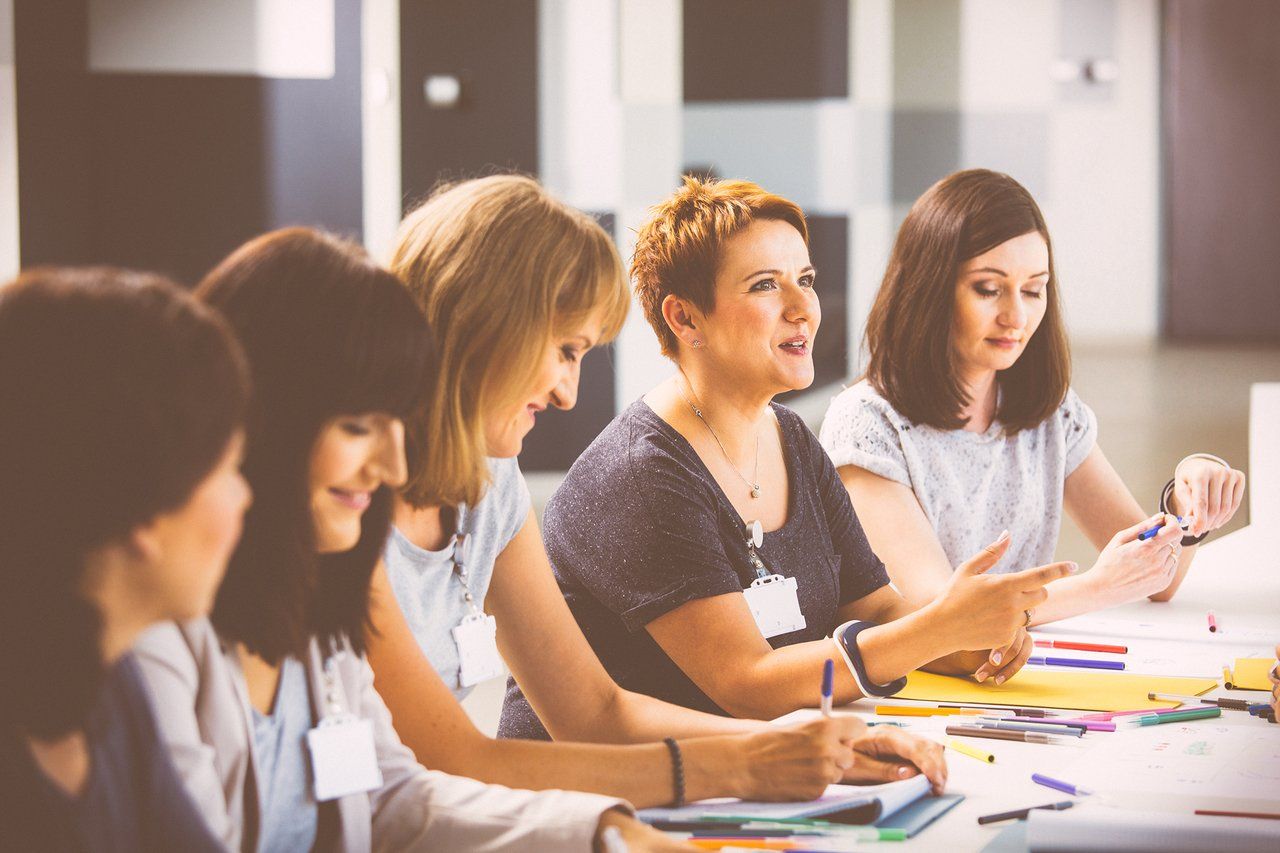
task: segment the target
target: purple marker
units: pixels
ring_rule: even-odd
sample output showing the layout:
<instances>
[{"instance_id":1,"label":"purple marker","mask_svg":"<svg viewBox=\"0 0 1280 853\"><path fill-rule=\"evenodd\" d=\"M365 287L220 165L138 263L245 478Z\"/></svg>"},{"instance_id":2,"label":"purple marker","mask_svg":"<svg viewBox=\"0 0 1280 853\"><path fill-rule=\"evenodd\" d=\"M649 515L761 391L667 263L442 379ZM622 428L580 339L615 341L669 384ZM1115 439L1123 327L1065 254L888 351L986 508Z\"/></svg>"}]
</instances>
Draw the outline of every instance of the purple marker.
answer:
<instances>
[{"instance_id":1,"label":"purple marker","mask_svg":"<svg viewBox=\"0 0 1280 853\"><path fill-rule=\"evenodd\" d=\"M821 693L821 710L824 717L830 717L832 709L834 664L833 659L826 659L824 666Z\"/></svg>"},{"instance_id":2,"label":"purple marker","mask_svg":"<svg viewBox=\"0 0 1280 853\"><path fill-rule=\"evenodd\" d=\"M1031 656L1026 663L1038 665L1046 665L1083 668L1113 670L1125 670L1124 662L1051 657Z\"/></svg>"},{"instance_id":3,"label":"purple marker","mask_svg":"<svg viewBox=\"0 0 1280 853\"><path fill-rule=\"evenodd\" d=\"M1092 790L1076 786L1070 783L1052 778L1043 774L1033 773L1031 777L1034 782L1069 794L1075 796L1084 796L1094 794Z\"/></svg>"}]
</instances>

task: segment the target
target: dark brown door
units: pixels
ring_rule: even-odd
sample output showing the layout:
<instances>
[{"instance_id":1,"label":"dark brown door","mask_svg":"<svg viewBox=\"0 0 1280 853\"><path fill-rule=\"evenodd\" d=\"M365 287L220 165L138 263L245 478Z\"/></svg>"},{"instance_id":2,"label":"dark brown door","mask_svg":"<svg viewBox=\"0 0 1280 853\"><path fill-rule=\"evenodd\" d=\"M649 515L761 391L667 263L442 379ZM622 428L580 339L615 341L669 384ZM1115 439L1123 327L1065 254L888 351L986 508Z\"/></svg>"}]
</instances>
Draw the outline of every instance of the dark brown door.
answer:
<instances>
[{"instance_id":1,"label":"dark brown door","mask_svg":"<svg viewBox=\"0 0 1280 853\"><path fill-rule=\"evenodd\" d=\"M1280 50L1280 4L1271 0L1235 0L1225 4L1193 0L1166 0L1164 26L1164 103L1165 121L1167 298L1163 329L1168 337L1180 339L1243 339L1280 341Z\"/></svg>"}]
</instances>

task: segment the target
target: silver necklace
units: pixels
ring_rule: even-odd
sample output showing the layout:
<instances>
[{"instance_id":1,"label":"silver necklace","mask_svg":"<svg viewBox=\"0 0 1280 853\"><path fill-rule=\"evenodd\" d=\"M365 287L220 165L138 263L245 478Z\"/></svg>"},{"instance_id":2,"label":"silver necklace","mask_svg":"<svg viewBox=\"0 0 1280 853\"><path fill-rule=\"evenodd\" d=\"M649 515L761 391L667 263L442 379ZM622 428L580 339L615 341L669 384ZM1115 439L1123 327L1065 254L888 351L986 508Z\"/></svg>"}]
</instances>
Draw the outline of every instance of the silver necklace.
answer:
<instances>
[{"instance_id":1,"label":"silver necklace","mask_svg":"<svg viewBox=\"0 0 1280 853\"><path fill-rule=\"evenodd\" d=\"M762 492L759 477L759 432L757 428L755 443L753 480L749 480L736 466L713 428L703 415L700 406L696 405L678 389L679 394L695 415L706 427L716 442L722 454L734 472L750 490L750 498L755 499L760 498ZM688 392L693 395L691 384Z\"/></svg>"}]
</instances>

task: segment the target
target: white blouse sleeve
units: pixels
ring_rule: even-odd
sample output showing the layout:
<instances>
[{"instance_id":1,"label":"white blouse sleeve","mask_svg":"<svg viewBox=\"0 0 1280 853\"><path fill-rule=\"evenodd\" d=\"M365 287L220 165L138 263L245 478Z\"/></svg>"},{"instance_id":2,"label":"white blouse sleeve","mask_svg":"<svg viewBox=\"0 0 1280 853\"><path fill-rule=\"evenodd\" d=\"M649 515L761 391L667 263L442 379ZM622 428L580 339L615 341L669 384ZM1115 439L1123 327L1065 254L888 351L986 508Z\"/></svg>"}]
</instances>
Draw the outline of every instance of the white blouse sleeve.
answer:
<instances>
[{"instance_id":1,"label":"white blouse sleeve","mask_svg":"<svg viewBox=\"0 0 1280 853\"><path fill-rule=\"evenodd\" d=\"M1070 476L1073 472L1086 458L1097 442L1098 425L1095 413L1070 387L1057 414L1062 420L1062 426L1065 443L1065 455L1064 476Z\"/></svg>"},{"instance_id":2,"label":"white blouse sleeve","mask_svg":"<svg viewBox=\"0 0 1280 853\"><path fill-rule=\"evenodd\" d=\"M853 465L897 483L911 487L910 477L899 431L894 422L895 414L889 404L872 393L863 385L856 385L844 391L832 400L820 429L820 442L837 468Z\"/></svg>"}]
</instances>

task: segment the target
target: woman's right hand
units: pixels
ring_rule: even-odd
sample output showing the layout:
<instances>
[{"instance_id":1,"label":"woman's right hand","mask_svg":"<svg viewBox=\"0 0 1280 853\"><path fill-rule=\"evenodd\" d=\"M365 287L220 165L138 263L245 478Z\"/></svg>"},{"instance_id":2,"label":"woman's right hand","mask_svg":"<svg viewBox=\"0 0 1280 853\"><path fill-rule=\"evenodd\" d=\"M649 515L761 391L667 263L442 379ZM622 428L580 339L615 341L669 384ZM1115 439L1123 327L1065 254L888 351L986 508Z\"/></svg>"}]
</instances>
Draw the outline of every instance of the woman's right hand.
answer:
<instances>
[{"instance_id":1,"label":"woman's right hand","mask_svg":"<svg viewBox=\"0 0 1280 853\"><path fill-rule=\"evenodd\" d=\"M677 853L699 849L688 844L678 841L659 831L618 810L610 810L601 816L593 846L595 853L613 853L606 841L605 837L610 827L616 828L617 832L616 837L620 839L628 853Z\"/></svg>"},{"instance_id":2,"label":"woman's right hand","mask_svg":"<svg viewBox=\"0 0 1280 853\"><path fill-rule=\"evenodd\" d=\"M1102 551L1097 561L1085 577L1110 601L1116 603L1138 599L1161 591L1168 587L1176 571L1182 550L1181 541L1183 533L1175 516L1158 514L1116 533ZM1158 524L1164 524L1155 536L1145 541L1138 540L1138 535Z\"/></svg>"},{"instance_id":3,"label":"woman's right hand","mask_svg":"<svg viewBox=\"0 0 1280 853\"><path fill-rule=\"evenodd\" d=\"M943 626L951 645L957 650L1007 649L1017 634L1029 621L1028 613L1048 598L1044 586L1074 573L1078 568L1073 562L1059 562L1017 572L1001 574L987 573L1007 552L1011 541L1007 530L997 540L957 567L944 591L927 607L933 608L939 626Z\"/></svg>"},{"instance_id":4,"label":"woman's right hand","mask_svg":"<svg viewBox=\"0 0 1280 853\"><path fill-rule=\"evenodd\" d=\"M802 801L818 798L829 784L841 781L856 761L851 744L868 732L867 726L861 718L853 715L841 714L804 723L771 728L736 738L733 747L742 763L744 783L737 796L755 801Z\"/></svg>"}]
</instances>

